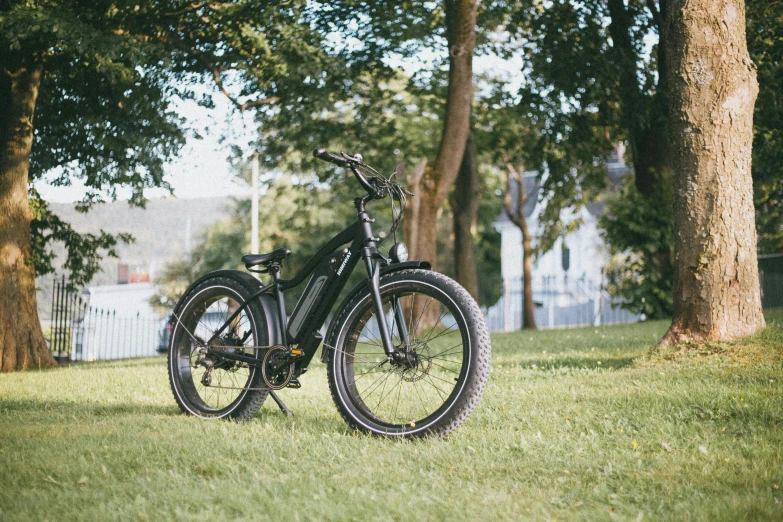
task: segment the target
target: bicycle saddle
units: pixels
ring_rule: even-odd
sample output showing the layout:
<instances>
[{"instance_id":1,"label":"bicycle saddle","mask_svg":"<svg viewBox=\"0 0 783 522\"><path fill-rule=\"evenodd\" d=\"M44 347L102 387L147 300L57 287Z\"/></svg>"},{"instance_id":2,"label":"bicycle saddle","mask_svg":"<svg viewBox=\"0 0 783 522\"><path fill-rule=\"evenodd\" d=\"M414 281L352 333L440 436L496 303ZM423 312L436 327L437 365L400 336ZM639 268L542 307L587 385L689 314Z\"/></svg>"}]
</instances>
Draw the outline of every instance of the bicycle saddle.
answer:
<instances>
[{"instance_id":1,"label":"bicycle saddle","mask_svg":"<svg viewBox=\"0 0 783 522\"><path fill-rule=\"evenodd\" d=\"M283 247L266 254L249 254L245 255L241 258L247 269L260 265L265 267L274 262L280 262L293 252L288 247Z\"/></svg>"}]
</instances>

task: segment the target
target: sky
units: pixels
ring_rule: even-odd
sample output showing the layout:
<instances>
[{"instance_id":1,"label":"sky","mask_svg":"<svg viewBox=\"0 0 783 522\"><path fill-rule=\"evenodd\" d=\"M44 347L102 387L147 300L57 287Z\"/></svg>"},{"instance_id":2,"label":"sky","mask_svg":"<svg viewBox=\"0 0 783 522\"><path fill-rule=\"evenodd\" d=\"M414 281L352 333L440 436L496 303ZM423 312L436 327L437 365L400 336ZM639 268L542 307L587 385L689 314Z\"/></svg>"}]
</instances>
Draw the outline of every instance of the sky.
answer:
<instances>
[{"instance_id":1,"label":"sky","mask_svg":"<svg viewBox=\"0 0 783 522\"><path fill-rule=\"evenodd\" d=\"M228 144L218 143L222 134L229 134L238 137L232 141L238 144L250 142L252 123L250 114L245 116L246 125L243 125L242 117L235 112L226 98L221 95L214 95L216 107L212 109L200 108L195 101L179 101L175 109L203 134L201 139L190 137L176 160L166 166L167 181L173 186L175 198L189 198L239 196L247 193L250 189L242 181L236 180L230 166L228 159L230 153ZM85 187L77 179L71 186L58 187L48 184L45 179L35 183L44 200L65 203L79 201L85 194ZM152 189L144 192L148 198L171 197L167 190ZM131 193L127 190L119 190L118 199L126 201Z\"/></svg>"},{"instance_id":2,"label":"sky","mask_svg":"<svg viewBox=\"0 0 783 522\"><path fill-rule=\"evenodd\" d=\"M178 158L166 166L167 181L172 185L174 197L186 199L209 197L243 196L249 193L249 187L243 182L235 178L228 159L230 152L230 144L219 142L222 135L232 135L231 142L249 151L247 144L251 142L253 126L251 114L245 114L244 119L224 96L217 92L213 85L204 84L205 91L213 93L215 108L209 109L199 106L193 101L178 101L175 109L203 135L201 139L192 137L188 139ZM505 76L513 82L520 81L521 60L506 61L494 56L477 56L474 60L474 74L490 73ZM35 187L46 201L69 203L81 200L86 192L84 185L75 180L71 186L59 187L48 184L46 180L55 176L46 176L35 183ZM410 76L423 67L430 67L437 58L433 52L424 52L422 56L407 61L391 58L390 65L401 67ZM171 197L168 191L160 189L145 190L147 198ZM130 196L130 190L118 189L118 200L127 200Z\"/></svg>"}]
</instances>

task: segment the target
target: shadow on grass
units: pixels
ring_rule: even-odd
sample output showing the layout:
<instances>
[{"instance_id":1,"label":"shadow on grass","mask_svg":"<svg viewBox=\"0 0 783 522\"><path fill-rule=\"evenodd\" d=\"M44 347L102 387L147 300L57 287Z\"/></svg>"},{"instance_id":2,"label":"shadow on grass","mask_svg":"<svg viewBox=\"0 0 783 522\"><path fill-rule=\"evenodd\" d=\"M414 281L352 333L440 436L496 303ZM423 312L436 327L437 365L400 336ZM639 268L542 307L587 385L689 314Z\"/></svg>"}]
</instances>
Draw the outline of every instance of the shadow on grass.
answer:
<instances>
[{"instance_id":1,"label":"shadow on grass","mask_svg":"<svg viewBox=\"0 0 783 522\"><path fill-rule=\"evenodd\" d=\"M579 369L590 369L621 370L632 366L641 356L629 357L614 357L602 358L593 354L591 357L580 357L576 356L556 357L552 359L512 357L500 357L496 363L505 364L512 363L527 368L534 366L538 369L556 369L560 368Z\"/></svg>"},{"instance_id":2,"label":"shadow on grass","mask_svg":"<svg viewBox=\"0 0 783 522\"><path fill-rule=\"evenodd\" d=\"M67 401L41 401L21 399L4 400L0 406L0 413L4 414L13 413L28 413L42 416L42 420L47 415L53 414L57 416L110 418L131 415L146 415L194 418L181 412L175 404L167 405L125 403L107 404L99 404L87 402ZM268 416L280 416L284 419L288 419L271 398L268 398L261 410L253 417L257 420L263 420Z\"/></svg>"},{"instance_id":3,"label":"shadow on grass","mask_svg":"<svg viewBox=\"0 0 783 522\"><path fill-rule=\"evenodd\" d=\"M43 401L19 399L4 399L0 408L6 413L12 412L46 414L91 416L100 417L130 415L181 415L176 405L167 406L148 404L118 403L114 404L99 404L86 402L66 401Z\"/></svg>"},{"instance_id":4,"label":"shadow on grass","mask_svg":"<svg viewBox=\"0 0 783 522\"><path fill-rule=\"evenodd\" d=\"M135 367L144 367L161 366L166 364L166 356L159 355L147 357L118 359L94 361L75 361L66 363L62 363L57 367L50 369L53 370L64 368L91 369L122 368Z\"/></svg>"}]
</instances>

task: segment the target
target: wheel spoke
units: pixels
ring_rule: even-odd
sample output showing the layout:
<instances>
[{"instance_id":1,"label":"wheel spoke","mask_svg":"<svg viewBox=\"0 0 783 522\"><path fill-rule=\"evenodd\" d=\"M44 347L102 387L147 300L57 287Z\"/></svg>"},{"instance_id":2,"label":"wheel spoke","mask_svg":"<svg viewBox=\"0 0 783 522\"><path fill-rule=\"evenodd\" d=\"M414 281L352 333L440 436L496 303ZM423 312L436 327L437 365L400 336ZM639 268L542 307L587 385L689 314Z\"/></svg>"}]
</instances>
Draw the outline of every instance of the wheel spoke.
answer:
<instances>
[{"instance_id":1,"label":"wheel spoke","mask_svg":"<svg viewBox=\"0 0 783 522\"><path fill-rule=\"evenodd\" d=\"M415 426L429 418L449 402L463 372L462 368L465 363L463 342L457 340L466 338L466 326L457 319L461 316L449 308L441 294L427 287L422 292L417 289L400 289L393 292L382 292L384 318L390 315L392 340L398 350L409 351L404 358L389 360L376 335L379 321L374 305L368 300L352 319L344 339L339 360L349 393L362 415L390 429L400 429L409 424ZM401 307L409 307L406 327L410 342L403 344L395 315L395 304ZM430 326L428 317L437 317L437 321ZM421 337L416 334L426 326L426 330ZM459 336L451 338L450 333ZM444 322L452 323L445 327Z\"/></svg>"},{"instance_id":2,"label":"wheel spoke","mask_svg":"<svg viewBox=\"0 0 783 522\"><path fill-rule=\"evenodd\" d=\"M431 364L432 364L439 367L440 368L442 368L447 371L458 374L459 372L438 364L431 361L430 360Z\"/></svg>"},{"instance_id":3,"label":"wheel spoke","mask_svg":"<svg viewBox=\"0 0 783 522\"><path fill-rule=\"evenodd\" d=\"M460 344L456 345L453 346L433 355L432 355L428 357L432 359L437 358L443 358L441 357L437 357L444 354L451 354L447 352L450 352L458 348L462 348L463 346L461 342Z\"/></svg>"},{"instance_id":4,"label":"wheel spoke","mask_svg":"<svg viewBox=\"0 0 783 522\"><path fill-rule=\"evenodd\" d=\"M187 400L191 412L195 410L204 416L223 415L227 408L236 406L251 385L255 370L242 363L237 363L208 354L206 364L212 364L210 386L201 383L207 368L196 363L205 339L211 339L239 307L239 299L224 293L222 288L216 291L205 290L199 297L200 301L192 301L186 304L179 321L183 332L178 334L172 344L176 360L183 360L174 369L175 377ZM243 309L214 341L226 350L245 355L256 356L257 352L249 348L258 344L248 309Z\"/></svg>"}]
</instances>

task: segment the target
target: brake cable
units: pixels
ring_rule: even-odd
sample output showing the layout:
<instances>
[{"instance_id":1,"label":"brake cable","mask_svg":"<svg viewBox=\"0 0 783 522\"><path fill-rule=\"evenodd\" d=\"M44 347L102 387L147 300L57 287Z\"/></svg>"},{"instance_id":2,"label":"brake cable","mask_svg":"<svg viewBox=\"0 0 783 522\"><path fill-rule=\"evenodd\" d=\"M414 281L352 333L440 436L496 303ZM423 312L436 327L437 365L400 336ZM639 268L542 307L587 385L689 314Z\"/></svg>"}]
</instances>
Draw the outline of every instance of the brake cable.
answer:
<instances>
[{"instance_id":1,"label":"brake cable","mask_svg":"<svg viewBox=\"0 0 783 522\"><path fill-rule=\"evenodd\" d=\"M404 211L407 205L407 196L413 196L413 194L398 183L395 179L399 172L399 168L394 171L387 179L373 168L366 164L357 162L351 166L355 168L360 168L366 171L365 176L376 188L379 194L390 196L391 203L392 225L389 231L389 235L378 243L380 246L390 235L397 243L396 232L404 217Z\"/></svg>"}]
</instances>

